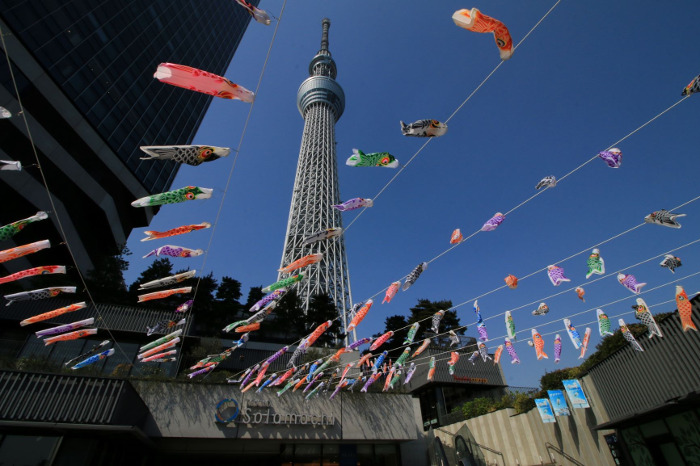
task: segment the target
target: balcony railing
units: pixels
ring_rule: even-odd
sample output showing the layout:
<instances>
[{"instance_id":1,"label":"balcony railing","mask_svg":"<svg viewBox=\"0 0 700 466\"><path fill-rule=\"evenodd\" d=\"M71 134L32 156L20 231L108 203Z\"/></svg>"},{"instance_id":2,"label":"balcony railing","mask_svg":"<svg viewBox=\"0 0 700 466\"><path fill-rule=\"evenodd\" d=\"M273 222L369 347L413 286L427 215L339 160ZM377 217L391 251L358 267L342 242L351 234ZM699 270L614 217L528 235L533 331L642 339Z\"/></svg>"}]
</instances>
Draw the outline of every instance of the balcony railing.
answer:
<instances>
[{"instance_id":1,"label":"balcony railing","mask_svg":"<svg viewBox=\"0 0 700 466\"><path fill-rule=\"evenodd\" d=\"M102 425L120 425L141 426L149 410L130 383L124 380L95 377L20 372L16 371L0 371L0 421L41 422Z\"/></svg>"}]
</instances>

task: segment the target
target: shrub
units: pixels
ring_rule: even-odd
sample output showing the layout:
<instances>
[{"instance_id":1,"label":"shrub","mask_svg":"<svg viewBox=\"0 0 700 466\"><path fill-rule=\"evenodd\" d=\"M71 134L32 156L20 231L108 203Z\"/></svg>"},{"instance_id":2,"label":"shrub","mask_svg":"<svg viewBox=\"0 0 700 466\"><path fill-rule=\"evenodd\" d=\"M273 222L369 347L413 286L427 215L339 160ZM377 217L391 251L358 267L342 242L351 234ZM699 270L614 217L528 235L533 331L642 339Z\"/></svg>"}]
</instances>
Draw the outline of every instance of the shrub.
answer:
<instances>
[{"instance_id":1,"label":"shrub","mask_svg":"<svg viewBox=\"0 0 700 466\"><path fill-rule=\"evenodd\" d=\"M515 397L513 404L516 414L521 414L525 413L534 408L536 405L533 397L525 393L518 393Z\"/></svg>"}]
</instances>

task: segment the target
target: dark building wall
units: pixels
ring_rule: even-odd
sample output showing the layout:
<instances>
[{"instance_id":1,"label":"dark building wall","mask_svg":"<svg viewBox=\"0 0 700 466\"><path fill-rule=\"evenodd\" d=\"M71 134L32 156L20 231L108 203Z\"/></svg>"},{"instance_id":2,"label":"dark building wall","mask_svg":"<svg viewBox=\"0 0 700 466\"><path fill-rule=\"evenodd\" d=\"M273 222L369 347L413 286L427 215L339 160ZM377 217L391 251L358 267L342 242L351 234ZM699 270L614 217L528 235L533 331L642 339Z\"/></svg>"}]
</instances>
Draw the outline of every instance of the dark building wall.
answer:
<instances>
[{"instance_id":1,"label":"dark building wall","mask_svg":"<svg viewBox=\"0 0 700 466\"><path fill-rule=\"evenodd\" d=\"M274 439L368 441L402 441L417 440L421 434L416 422L417 402L409 395L341 392L333 400L329 399L330 392L322 393L317 397L305 401L306 393L290 391L281 396L276 395L277 388L259 393L253 390L243 393L234 385L210 385L186 383L169 383L133 381L134 386L142 399L148 407L152 417L144 425L145 432L152 437L175 438L216 438L270 440ZM239 416L228 424L217 422L215 416L218 403L226 399L235 399L240 411ZM289 415L304 415L303 423L300 418L290 421Z\"/></svg>"},{"instance_id":2,"label":"dark building wall","mask_svg":"<svg viewBox=\"0 0 700 466\"><path fill-rule=\"evenodd\" d=\"M404 387L419 399L424 430L453 422L450 413L467 401L479 397L490 397L496 399L500 398L505 392L506 383L500 365L494 365L492 360L483 361L481 357L477 358L472 365L469 358L477 347L476 339L470 338L465 344L461 343L462 349L458 350L460 356L454 368L454 373L450 374L447 362L450 358L451 351L448 344L430 346L415 360L417 368L410 381ZM432 380L428 381L429 365L430 357L435 357L435 370Z\"/></svg>"},{"instance_id":3,"label":"dark building wall","mask_svg":"<svg viewBox=\"0 0 700 466\"><path fill-rule=\"evenodd\" d=\"M645 351L640 352L627 345L592 368L588 373L612 422L668 404L670 406L677 400L700 390L700 361L697 357L700 352L700 332L690 330L686 332L682 330L679 316L676 312L659 323L664 336L650 339L643 337L637 340ZM700 298L691 299L695 316L700 310Z\"/></svg>"},{"instance_id":4,"label":"dark building wall","mask_svg":"<svg viewBox=\"0 0 700 466\"><path fill-rule=\"evenodd\" d=\"M198 344L198 340L189 336L194 317L192 314L176 315L171 311L150 309L144 307L101 304L96 305L88 304L86 308L23 327L18 324L21 320L81 301L77 299L72 300L60 298L18 302L4 309L0 321L0 367L51 372L64 372L108 376L112 375L127 376L150 376L154 375L175 377L183 350L189 350ZM46 346L43 340L35 335L37 331L85 319L95 317L94 327L99 331L93 336ZM178 329L182 330L181 342L177 347L176 361L160 363L152 362L142 363L137 357L140 347ZM112 341L101 350L115 348L114 354L79 371L70 371L64 364L106 340ZM186 323L182 326L147 336L146 329L162 321L179 320L186 317Z\"/></svg>"},{"instance_id":5,"label":"dark building wall","mask_svg":"<svg viewBox=\"0 0 700 466\"><path fill-rule=\"evenodd\" d=\"M238 388L226 385L124 380L112 378L0 371L0 462L7 464L131 465L135 464L184 465L226 462L239 465L318 464L369 464L422 466L427 464L423 437L418 427L417 405L409 395L343 393L330 401L325 395L305 401L302 393L288 393L281 398L270 392L241 392ZM217 421L217 415L225 416L227 422ZM233 406L239 408L236 416Z\"/></svg>"},{"instance_id":6,"label":"dark building wall","mask_svg":"<svg viewBox=\"0 0 700 466\"><path fill-rule=\"evenodd\" d=\"M134 0L106 2L49 0L40 2L9 0L0 3L0 25L12 68L6 63L0 64L0 105L9 109L15 117L0 121L0 158L21 161L26 168L23 172L5 177L0 185L0 195L15 202L3 209L1 221L3 225L44 210L59 218L79 268L84 271L91 269L102 254L116 252L134 227L146 225L154 213L154 209L135 209L128 204L140 196L169 190L178 167L174 162L141 161L140 145L189 144L192 140L213 97L160 83L151 76L160 62L180 63L223 75L250 21L248 13L234 2L200 2L192 0L156 0L145 3ZM52 217L53 229L38 239L50 238L55 245L62 240L56 220ZM28 166L36 163L29 135L34 143L45 181L40 170ZM50 204L44 180L53 199Z\"/></svg>"},{"instance_id":7,"label":"dark building wall","mask_svg":"<svg viewBox=\"0 0 700 466\"><path fill-rule=\"evenodd\" d=\"M650 339L645 336L636 339L644 350L640 352L627 345L590 369L587 376L610 420L598 425L597 429L616 429L615 435L606 438L614 438L614 449L630 464L698 464L700 460L700 451L697 446L700 442L700 364L697 355L700 351L700 332L692 330L683 331L678 311L657 321L664 336ZM690 299L694 316L700 311L700 296Z\"/></svg>"},{"instance_id":8,"label":"dark building wall","mask_svg":"<svg viewBox=\"0 0 700 466\"><path fill-rule=\"evenodd\" d=\"M149 191L156 192L168 187L176 167L172 162L141 162L139 144L182 144L191 141L212 98L203 94L172 89L151 77L160 62L180 63L223 75L227 68L250 20L250 16L233 2L199 2L192 0L157 0L145 3L135 0L106 2L49 0L38 2L25 0L4 2L0 14L6 25L89 122Z\"/></svg>"}]
</instances>

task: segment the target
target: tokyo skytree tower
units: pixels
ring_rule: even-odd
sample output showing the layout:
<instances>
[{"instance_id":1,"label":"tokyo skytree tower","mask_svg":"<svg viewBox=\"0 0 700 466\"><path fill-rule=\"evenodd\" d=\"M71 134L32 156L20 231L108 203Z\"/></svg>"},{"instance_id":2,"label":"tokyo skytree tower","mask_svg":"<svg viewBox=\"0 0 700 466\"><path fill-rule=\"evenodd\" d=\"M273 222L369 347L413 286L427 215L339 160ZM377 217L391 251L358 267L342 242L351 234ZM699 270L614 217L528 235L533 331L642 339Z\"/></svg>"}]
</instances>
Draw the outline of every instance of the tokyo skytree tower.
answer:
<instances>
[{"instance_id":1,"label":"tokyo skytree tower","mask_svg":"<svg viewBox=\"0 0 700 466\"><path fill-rule=\"evenodd\" d=\"M331 206L340 203L336 154L334 126L343 113L345 102L344 92L335 80L337 73L336 65L328 49L328 32L331 21L325 17L322 21L323 32L320 49L309 64L309 76L300 86L297 95L297 106L305 121L288 221L281 267L311 253L323 253L322 261L292 273L303 273L304 278L297 286L297 292L307 310L311 296L321 293L328 294L340 313L343 330L347 325L346 315L351 303L351 296L343 235L304 246L303 239L315 233L334 227L342 227L341 213ZM280 274L279 279L284 278L290 274Z\"/></svg>"}]
</instances>

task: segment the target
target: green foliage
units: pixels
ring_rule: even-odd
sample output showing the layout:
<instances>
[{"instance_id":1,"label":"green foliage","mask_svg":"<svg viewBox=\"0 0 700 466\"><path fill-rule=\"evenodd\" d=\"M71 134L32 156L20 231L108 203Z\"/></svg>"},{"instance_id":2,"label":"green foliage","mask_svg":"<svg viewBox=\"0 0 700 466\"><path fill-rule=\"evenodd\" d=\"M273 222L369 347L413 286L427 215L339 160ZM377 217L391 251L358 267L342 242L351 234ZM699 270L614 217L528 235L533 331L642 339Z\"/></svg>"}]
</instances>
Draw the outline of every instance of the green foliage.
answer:
<instances>
[{"instance_id":1,"label":"green foliage","mask_svg":"<svg viewBox=\"0 0 700 466\"><path fill-rule=\"evenodd\" d=\"M386 318L384 331L373 336L377 337L389 331L395 331L394 335L389 339L382 348L387 350L397 356L403 350L402 346L411 325L420 321L420 327L413 341L420 341L426 338L430 338L435 336L431 329L433 315L439 311L448 309L453 306L451 300L432 301L425 299L419 299L417 304L410 309L410 316L407 318L401 315L393 315ZM463 335L466 329L462 328L456 311L447 311L440 322L439 331L442 334L453 329L456 333Z\"/></svg>"},{"instance_id":2,"label":"green foliage","mask_svg":"<svg viewBox=\"0 0 700 466\"><path fill-rule=\"evenodd\" d=\"M216 338L202 338L199 345L190 348L188 352L189 357L194 360L199 360L204 358L209 355L221 353L223 350L220 339Z\"/></svg>"},{"instance_id":3,"label":"green foliage","mask_svg":"<svg viewBox=\"0 0 700 466\"><path fill-rule=\"evenodd\" d=\"M247 300L244 306L244 311L247 311L255 305L258 301L262 299L265 295L262 291L262 286L258 286L256 287L251 287L249 291Z\"/></svg>"},{"instance_id":4,"label":"green foliage","mask_svg":"<svg viewBox=\"0 0 700 466\"><path fill-rule=\"evenodd\" d=\"M525 393L517 393L515 397L513 404L514 409L517 414L522 414L527 412L536 407L535 398Z\"/></svg>"},{"instance_id":5,"label":"green foliage","mask_svg":"<svg viewBox=\"0 0 700 466\"><path fill-rule=\"evenodd\" d=\"M497 403L490 398L483 397L481 398L476 398L463 404L461 408L462 413L465 417L467 419L480 416L498 410L496 409Z\"/></svg>"},{"instance_id":6,"label":"green foliage","mask_svg":"<svg viewBox=\"0 0 700 466\"><path fill-rule=\"evenodd\" d=\"M305 320L305 316L302 307L302 302L295 290L290 290L278 303L272 315L261 329L261 335L267 337L269 333L273 333L277 335L285 341L294 341L306 335Z\"/></svg>"},{"instance_id":7,"label":"green foliage","mask_svg":"<svg viewBox=\"0 0 700 466\"><path fill-rule=\"evenodd\" d=\"M466 419L479 416L507 408L513 408L517 414L522 414L527 412L535 407L535 403L534 399L539 396L535 394L519 393L508 393L502 396L500 400L496 400L486 397L476 398L462 405L459 409Z\"/></svg>"},{"instance_id":8,"label":"green foliage","mask_svg":"<svg viewBox=\"0 0 700 466\"><path fill-rule=\"evenodd\" d=\"M241 306L239 301L242 296L241 287L241 282L225 275L221 280L216 292L216 300L228 306L236 305Z\"/></svg>"},{"instance_id":9,"label":"green foliage","mask_svg":"<svg viewBox=\"0 0 700 466\"><path fill-rule=\"evenodd\" d=\"M395 332L392 337L388 339L386 343L383 345L383 349L386 349L391 354L395 349L400 348L407 333L408 329L406 328L408 324L405 316L401 315L393 315L385 318L385 327L384 332L373 335L374 339L389 331L393 331Z\"/></svg>"},{"instance_id":10,"label":"green foliage","mask_svg":"<svg viewBox=\"0 0 700 466\"><path fill-rule=\"evenodd\" d=\"M605 336L596 347L596 351L589 356L579 367L582 374L587 371L596 364L602 361L621 348L630 344L624 339L624 337L619 329L613 335ZM628 328L633 335L638 339L648 332L645 325L633 323L627 325Z\"/></svg>"},{"instance_id":11,"label":"green foliage","mask_svg":"<svg viewBox=\"0 0 700 466\"><path fill-rule=\"evenodd\" d=\"M173 266L168 258L161 258L155 260L148 268L144 270L136 280L129 286L128 293L129 304L138 302L138 295L147 293L154 290L144 291L138 291L139 284L173 275ZM164 309L169 307L171 298L164 300L154 300L148 302L148 307Z\"/></svg>"},{"instance_id":12,"label":"green foliage","mask_svg":"<svg viewBox=\"0 0 700 466\"><path fill-rule=\"evenodd\" d=\"M324 293L315 295L311 297L306 315L306 320L310 325L310 332L319 325L326 321L331 320L335 322L317 339L315 345L320 346L334 345L338 337L342 332L339 322L333 320L338 317L338 312L336 307L330 296Z\"/></svg>"},{"instance_id":13,"label":"green foliage","mask_svg":"<svg viewBox=\"0 0 700 466\"><path fill-rule=\"evenodd\" d=\"M551 372L547 372L541 377L540 382L541 389L545 391L548 390L564 389L562 381L564 380L577 378L581 372L579 367L572 367L570 368L565 368L557 370Z\"/></svg>"},{"instance_id":14,"label":"green foliage","mask_svg":"<svg viewBox=\"0 0 700 466\"><path fill-rule=\"evenodd\" d=\"M192 284L194 290L196 286L196 305L193 309L193 312L197 313L197 318L200 322L204 314L205 315L210 314L215 305L215 301L214 294L218 286L218 282L213 276L213 272L208 273L210 274L195 279L197 282ZM182 297L177 298L178 302L182 301ZM185 272L182 270L175 273Z\"/></svg>"},{"instance_id":15,"label":"green foliage","mask_svg":"<svg viewBox=\"0 0 700 466\"><path fill-rule=\"evenodd\" d=\"M448 309L452 307L452 300L431 301L427 299L419 299L418 304L410 309L411 315L408 321L408 325L419 321L423 321L416 338L425 338L433 334L430 330L432 316L439 311ZM452 330L459 334L464 334L466 329L457 329L461 326L455 310L445 312L440 324L439 333L443 333Z\"/></svg>"},{"instance_id":16,"label":"green foliage","mask_svg":"<svg viewBox=\"0 0 700 466\"><path fill-rule=\"evenodd\" d=\"M124 304L129 304L126 285L123 276L123 272L128 269L129 264L125 257L131 254L128 248L123 244L119 249L118 253L114 255L106 255L99 258L94 268L88 272L85 278L87 286L93 299L101 303Z\"/></svg>"}]
</instances>

